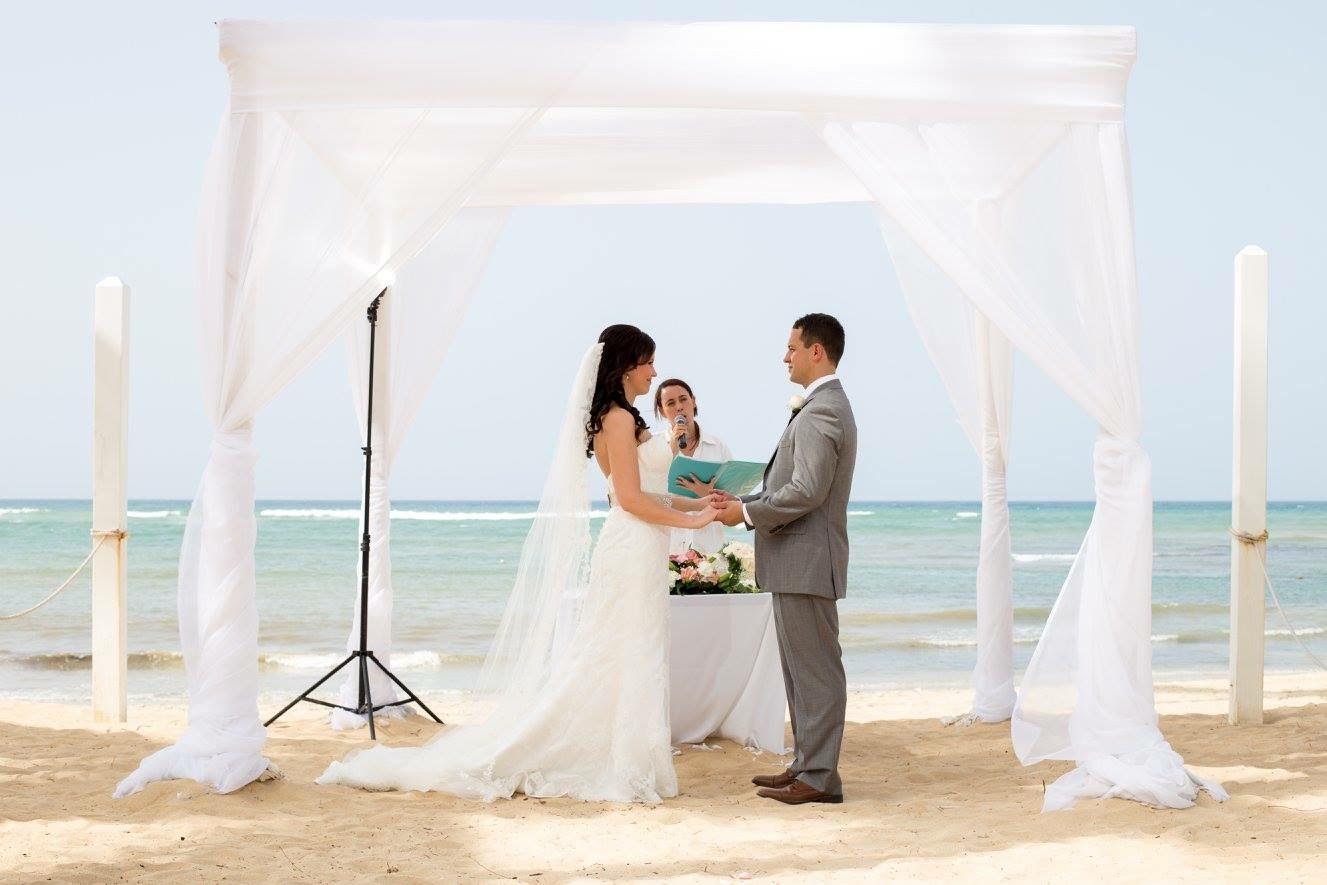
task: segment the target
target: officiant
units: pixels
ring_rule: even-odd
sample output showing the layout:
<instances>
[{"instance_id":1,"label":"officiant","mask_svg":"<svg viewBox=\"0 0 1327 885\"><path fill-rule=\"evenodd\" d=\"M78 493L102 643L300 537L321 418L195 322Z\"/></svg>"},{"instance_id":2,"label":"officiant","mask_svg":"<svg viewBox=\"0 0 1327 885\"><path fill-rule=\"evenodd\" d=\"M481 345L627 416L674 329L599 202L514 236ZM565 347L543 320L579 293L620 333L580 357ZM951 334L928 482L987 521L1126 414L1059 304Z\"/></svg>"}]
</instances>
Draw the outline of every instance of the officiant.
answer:
<instances>
[{"instance_id":1,"label":"officiant","mask_svg":"<svg viewBox=\"0 0 1327 885\"><path fill-rule=\"evenodd\" d=\"M654 414L667 422L672 452L705 461L724 462L733 459L729 447L719 438L702 430L696 419L698 407L692 388L685 380L669 377L656 388ZM707 555L714 553L725 543L724 527L716 522L700 530L672 529L670 543L670 554L683 553L690 548ZM682 484L700 497L714 492L714 485L683 479Z\"/></svg>"}]
</instances>

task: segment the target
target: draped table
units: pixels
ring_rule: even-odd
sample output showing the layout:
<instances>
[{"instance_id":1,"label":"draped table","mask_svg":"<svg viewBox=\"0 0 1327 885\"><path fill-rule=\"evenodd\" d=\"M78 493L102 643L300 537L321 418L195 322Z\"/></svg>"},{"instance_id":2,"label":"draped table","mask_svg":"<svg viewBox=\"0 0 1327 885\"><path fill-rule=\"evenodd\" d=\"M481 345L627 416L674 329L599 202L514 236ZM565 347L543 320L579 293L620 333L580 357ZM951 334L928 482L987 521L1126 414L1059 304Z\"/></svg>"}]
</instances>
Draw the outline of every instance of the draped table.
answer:
<instances>
[{"instance_id":1,"label":"draped table","mask_svg":"<svg viewBox=\"0 0 1327 885\"><path fill-rule=\"evenodd\" d=\"M730 739L741 744L776 753L784 753L785 693L769 593L670 596L670 715L673 743L699 743L712 736Z\"/></svg>"}]
</instances>

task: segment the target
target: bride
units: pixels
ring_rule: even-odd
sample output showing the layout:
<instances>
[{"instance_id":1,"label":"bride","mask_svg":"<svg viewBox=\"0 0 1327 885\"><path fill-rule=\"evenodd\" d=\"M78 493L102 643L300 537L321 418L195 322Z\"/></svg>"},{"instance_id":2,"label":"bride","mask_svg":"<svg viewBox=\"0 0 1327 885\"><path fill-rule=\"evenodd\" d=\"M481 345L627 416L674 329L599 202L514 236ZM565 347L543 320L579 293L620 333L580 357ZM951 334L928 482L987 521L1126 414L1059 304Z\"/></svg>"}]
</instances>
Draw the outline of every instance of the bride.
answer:
<instances>
[{"instance_id":1,"label":"bride","mask_svg":"<svg viewBox=\"0 0 1327 885\"><path fill-rule=\"evenodd\" d=\"M632 401L650 391L655 341L632 325L613 325L604 330L581 363L537 516L524 545L515 585L481 676L480 691L496 695L496 705L483 724L450 728L426 746L411 748L373 747L331 764L317 782L380 790L432 790L487 801L521 792L529 796L654 803L678 793L671 752L668 692L668 545L670 528L700 529L715 519L714 499L671 498L666 491L671 452L665 436L652 437ZM591 557L587 463L592 456L609 481L611 505Z\"/></svg>"}]
</instances>

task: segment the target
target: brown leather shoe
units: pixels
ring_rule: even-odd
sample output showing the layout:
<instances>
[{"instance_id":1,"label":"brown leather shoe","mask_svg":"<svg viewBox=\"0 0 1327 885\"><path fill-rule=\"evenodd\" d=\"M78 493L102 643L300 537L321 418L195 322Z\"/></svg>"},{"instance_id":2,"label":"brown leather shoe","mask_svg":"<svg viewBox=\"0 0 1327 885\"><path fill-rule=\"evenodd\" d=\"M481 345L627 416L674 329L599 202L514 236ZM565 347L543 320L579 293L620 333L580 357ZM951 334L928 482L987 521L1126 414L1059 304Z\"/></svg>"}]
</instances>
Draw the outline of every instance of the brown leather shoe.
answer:
<instances>
[{"instance_id":1,"label":"brown leather shoe","mask_svg":"<svg viewBox=\"0 0 1327 885\"><path fill-rule=\"evenodd\" d=\"M756 792L761 797L774 799L786 804L795 805L810 803L814 802L819 803L838 804L843 802L843 794L832 794L821 791L795 778L789 785L782 788L762 788Z\"/></svg>"},{"instance_id":2,"label":"brown leather shoe","mask_svg":"<svg viewBox=\"0 0 1327 885\"><path fill-rule=\"evenodd\" d=\"M752 778L751 782L758 787L779 789L790 785L796 778L790 769L789 769L774 775L759 775Z\"/></svg>"}]
</instances>

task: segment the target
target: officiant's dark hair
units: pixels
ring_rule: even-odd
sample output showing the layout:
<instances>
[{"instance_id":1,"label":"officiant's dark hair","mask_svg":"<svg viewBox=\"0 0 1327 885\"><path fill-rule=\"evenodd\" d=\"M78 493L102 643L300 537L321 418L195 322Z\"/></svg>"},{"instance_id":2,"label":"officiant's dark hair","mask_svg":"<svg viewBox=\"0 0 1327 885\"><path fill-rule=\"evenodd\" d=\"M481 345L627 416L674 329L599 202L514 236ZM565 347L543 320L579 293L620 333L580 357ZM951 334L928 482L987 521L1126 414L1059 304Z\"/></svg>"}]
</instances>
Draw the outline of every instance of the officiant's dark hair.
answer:
<instances>
[{"instance_id":1,"label":"officiant's dark hair","mask_svg":"<svg viewBox=\"0 0 1327 885\"><path fill-rule=\"evenodd\" d=\"M648 431L648 426L634 405L626 398L622 383L622 376L653 358L656 348L655 341L640 329L631 325L617 324L605 328L598 338L603 347L588 419L586 426L587 442L586 453L588 458L593 455L594 436L603 429L603 417L615 406L623 408L634 417L638 441L641 434Z\"/></svg>"},{"instance_id":2,"label":"officiant's dark hair","mask_svg":"<svg viewBox=\"0 0 1327 885\"><path fill-rule=\"evenodd\" d=\"M840 361L845 347L845 333L843 327L835 317L823 313L811 313L803 316L794 322L793 328L800 331L800 337L804 346L809 347L814 344L820 344L824 349L831 362L836 366Z\"/></svg>"},{"instance_id":3,"label":"officiant's dark hair","mask_svg":"<svg viewBox=\"0 0 1327 885\"><path fill-rule=\"evenodd\" d=\"M677 386L684 388L694 402L695 396L689 384L683 380L678 378L668 378L657 386L654 402L654 414L658 417L662 417L663 397L663 390L668 387ZM694 410L693 414L698 416L699 410L698 405Z\"/></svg>"}]
</instances>

